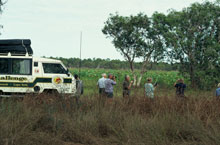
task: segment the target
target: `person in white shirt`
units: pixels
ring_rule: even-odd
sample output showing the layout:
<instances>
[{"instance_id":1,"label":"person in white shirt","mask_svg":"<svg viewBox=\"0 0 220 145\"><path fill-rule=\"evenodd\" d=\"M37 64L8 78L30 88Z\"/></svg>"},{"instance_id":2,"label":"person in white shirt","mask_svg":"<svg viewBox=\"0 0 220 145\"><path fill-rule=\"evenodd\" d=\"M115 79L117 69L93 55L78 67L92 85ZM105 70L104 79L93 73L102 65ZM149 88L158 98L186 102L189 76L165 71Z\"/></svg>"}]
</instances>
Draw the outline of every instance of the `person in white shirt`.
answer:
<instances>
[{"instance_id":1,"label":"person in white shirt","mask_svg":"<svg viewBox=\"0 0 220 145\"><path fill-rule=\"evenodd\" d=\"M100 95L104 95L105 93L105 81L107 77L107 76L104 72L102 75L102 78L99 79L97 83L97 85L99 88L99 93Z\"/></svg>"}]
</instances>

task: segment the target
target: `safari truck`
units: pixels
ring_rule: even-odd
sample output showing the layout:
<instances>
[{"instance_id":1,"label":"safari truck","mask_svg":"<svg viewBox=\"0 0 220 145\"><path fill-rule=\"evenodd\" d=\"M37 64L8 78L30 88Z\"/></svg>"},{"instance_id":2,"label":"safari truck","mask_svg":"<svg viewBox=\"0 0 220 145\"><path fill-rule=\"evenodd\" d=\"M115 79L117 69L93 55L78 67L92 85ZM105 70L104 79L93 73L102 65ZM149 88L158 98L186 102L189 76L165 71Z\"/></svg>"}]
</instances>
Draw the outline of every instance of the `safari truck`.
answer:
<instances>
[{"instance_id":1,"label":"safari truck","mask_svg":"<svg viewBox=\"0 0 220 145\"><path fill-rule=\"evenodd\" d=\"M67 95L75 95L76 89L76 81L72 75L60 60L51 59L34 57L33 55L33 51L31 47L31 41L27 39L15 39L11 40L0 40L0 96L5 96L20 95L24 95L29 93L33 94L34 93L43 93L54 92Z\"/></svg>"}]
</instances>

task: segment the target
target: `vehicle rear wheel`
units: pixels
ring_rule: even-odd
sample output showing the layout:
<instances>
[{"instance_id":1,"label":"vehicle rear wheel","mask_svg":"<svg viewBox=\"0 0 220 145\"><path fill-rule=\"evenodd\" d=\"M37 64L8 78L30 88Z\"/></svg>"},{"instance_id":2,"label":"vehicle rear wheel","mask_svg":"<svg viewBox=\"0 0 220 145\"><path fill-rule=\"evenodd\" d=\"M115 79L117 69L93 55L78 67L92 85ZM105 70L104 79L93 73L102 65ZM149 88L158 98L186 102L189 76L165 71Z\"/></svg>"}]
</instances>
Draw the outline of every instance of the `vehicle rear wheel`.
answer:
<instances>
[{"instance_id":1,"label":"vehicle rear wheel","mask_svg":"<svg viewBox=\"0 0 220 145\"><path fill-rule=\"evenodd\" d=\"M59 92L57 90L53 90L49 89L48 90L44 90L42 94L48 96L56 96L54 97L59 96Z\"/></svg>"}]
</instances>

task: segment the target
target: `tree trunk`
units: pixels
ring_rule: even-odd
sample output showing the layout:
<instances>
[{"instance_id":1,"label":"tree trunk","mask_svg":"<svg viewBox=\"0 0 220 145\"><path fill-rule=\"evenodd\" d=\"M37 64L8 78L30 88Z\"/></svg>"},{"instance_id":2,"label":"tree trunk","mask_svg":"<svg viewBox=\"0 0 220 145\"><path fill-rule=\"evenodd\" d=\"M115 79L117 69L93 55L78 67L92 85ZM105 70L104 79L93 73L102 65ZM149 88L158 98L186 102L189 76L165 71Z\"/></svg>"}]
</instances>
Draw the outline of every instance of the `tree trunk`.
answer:
<instances>
[{"instance_id":1,"label":"tree trunk","mask_svg":"<svg viewBox=\"0 0 220 145\"><path fill-rule=\"evenodd\" d=\"M190 76L191 84L192 88L196 88L197 87L195 77L194 68L192 64L191 63L190 70Z\"/></svg>"},{"instance_id":2,"label":"tree trunk","mask_svg":"<svg viewBox=\"0 0 220 145\"><path fill-rule=\"evenodd\" d=\"M192 88L196 88L197 87L195 77L195 66L196 66L194 62L195 62L194 59L195 61L194 55L192 51L191 51L188 53L189 59L190 64L189 62L190 68L190 74L189 72L190 76L191 86Z\"/></svg>"},{"instance_id":3,"label":"tree trunk","mask_svg":"<svg viewBox=\"0 0 220 145\"><path fill-rule=\"evenodd\" d=\"M137 87L140 87L142 78L143 76L143 75L142 73L138 79L137 83Z\"/></svg>"},{"instance_id":4,"label":"tree trunk","mask_svg":"<svg viewBox=\"0 0 220 145\"><path fill-rule=\"evenodd\" d=\"M144 61L142 67L140 74L140 78L139 76L137 83L137 87L140 87L143 76L146 71L146 67L149 61L148 60L148 59Z\"/></svg>"},{"instance_id":5,"label":"tree trunk","mask_svg":"<svg viewBox=\"0 0 220 145\"><path fill-rule=\"evenodd\" d=\"M137 83L137 77L135 73L133 71L132 73L134 81L133 82L133 86L136 87Z\"/></svg>"},{"instance_id":6,"label":"tree trunk","mask_svg":"<svg viewBox=\"0 0 220 145\"><path fill-rule=\"evenodd\" d=\"M130 67L130 69L132 73L134 79L133 86L136 87L137 81L137 77L134 72L134 67L133 60L131 60L128 56L128 60Z\"/></svg>"},{"instance_id":7,"label":"tree trunk","mask_svg":"<svg viewBox=\"0 0 220 145\"><path fill-rule=\"evenodd\" d=\"M133 86L136 87L137 85L137 76L135 74L133 75L134 79Z\"/></svg>"}]
</instances>

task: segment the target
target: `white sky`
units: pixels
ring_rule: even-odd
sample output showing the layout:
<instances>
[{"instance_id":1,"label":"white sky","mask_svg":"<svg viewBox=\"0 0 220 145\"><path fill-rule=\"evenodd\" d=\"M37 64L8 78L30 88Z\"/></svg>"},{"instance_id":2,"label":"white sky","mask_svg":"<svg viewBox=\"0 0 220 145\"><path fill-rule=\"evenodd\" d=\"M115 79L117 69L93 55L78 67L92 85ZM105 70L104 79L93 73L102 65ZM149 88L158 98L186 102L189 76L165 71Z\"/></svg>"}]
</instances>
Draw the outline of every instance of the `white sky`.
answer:
<instances>
[{"instance_id":1,"label":"white sky","mask_svg":"<svg viewBox=\"0 0 220 145\"><path fill-rule=\"evenodd\" d=\"M0 19L0 23L5 27L1 31L2 35L0 37L1 39L12 38L12 39L17 38L19 39L24 38L32 39L32 46L35 56L56 56L68 58L71 57L79 57L80 35L80 31L83 31L82 52L82 58L98 58L123 59L119 52L116 51L110 39L108 39L102 34L101 30L110 13L118 12L121 15L127 16L132 14L134 15L140 12L143 12L150 16L156 11L165 13L170 9L180 10L185 7L186 7L195 2L203 2L203 0L8 0L8 3L4 7L4 11Z\"/></svg>"}]
</instances>

